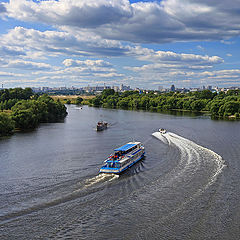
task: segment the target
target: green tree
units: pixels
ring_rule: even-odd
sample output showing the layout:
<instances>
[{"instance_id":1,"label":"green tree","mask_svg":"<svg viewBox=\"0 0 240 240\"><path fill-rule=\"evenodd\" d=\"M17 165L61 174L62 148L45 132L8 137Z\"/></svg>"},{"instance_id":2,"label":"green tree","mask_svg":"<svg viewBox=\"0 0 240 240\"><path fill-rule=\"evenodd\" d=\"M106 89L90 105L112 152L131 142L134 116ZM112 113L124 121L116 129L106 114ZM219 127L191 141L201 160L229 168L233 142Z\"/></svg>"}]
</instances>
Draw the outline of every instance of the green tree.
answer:
<instances>
[{"instance_id":1,"label":"green tree","mask_svg":"<svg viewBox=\"0 0 240 240\"><path fill-rule=\"evenodd\" d=\"M39 120L35 113L31 110L33 109L17 109L12 112L12 118L15 122L16 127L20 129L32 129L36 127L38 125L39 121Z\"/></svg>"},{"instance_id":2,"label":"green tree","mask_svg":"<svg viewBox=\"0 0 240 240\"><path fill-rule=\"evenodd\" d=\"M112 89L104 89L101 95L102 95L102 98L105 98L110 95L114 95L115 91Z\"/></svg>"},{"instance_id":3,"label":"green tree","mask_svg":"<svg viewBox=\"0 0 240 240\"><path fill-rule=\"evenodd\" d=\"M202 111L205 107L206 106L206 102L203 100L196 100L194 101L190 104L191 108L191 110L196 111Z\"/></svg>"},{"instance_id":4,"label":"green tree","mask_svg":"<svg viewBox=\"0 0 240 240\"><path fill-rule=\"evenodd\" d=\"M15 129L15 124L13 120L12 119L9 114L2 112L0 112L0 136L3 136L8 135L12 133L13 133L14 127Z\"/></svg>"},{"instance_id":5,"label":"green tree","mask_svg":"<svg viewBox=\"0 0 240 240\"><path fill-rule=\"evenodd\" d=\"M98 107L101 106L102 103L101 98L100 96L95 97L97 98L92 99L92 103L94 107Z\"/></svg>"},{"instance_id":6,"label":"green tree","mask_svg":"<svg viewBox=\"0 0 240 240\"><path fill-rule=\"evenodd\" d=\"M129 100L127 98L123 98L118 102L117 107L125 109L129 108L128 107Z\"/></svg>"},{"instance_id":7,"label":"green tree","mask_svg":"<svg viewBox=\"0 0 240 240\"><path fill-rule=\"evenodd\" d=\"M78 97L76 99L76 104L79 105L82 103L83 99L84 98Z\"/></svg>"},{"instance_id":8,"label":"green tree","mask_svg":"<svg viewBox=\"0 0 240 240\"><path fill-rule=\"evenodd\" d=\"M229 101L231 102L226 102L223 107L224 109L224 114L222 115L227 116L233 115L240 112L240 102L234 101Z\"/></svg>"}]
</instances>

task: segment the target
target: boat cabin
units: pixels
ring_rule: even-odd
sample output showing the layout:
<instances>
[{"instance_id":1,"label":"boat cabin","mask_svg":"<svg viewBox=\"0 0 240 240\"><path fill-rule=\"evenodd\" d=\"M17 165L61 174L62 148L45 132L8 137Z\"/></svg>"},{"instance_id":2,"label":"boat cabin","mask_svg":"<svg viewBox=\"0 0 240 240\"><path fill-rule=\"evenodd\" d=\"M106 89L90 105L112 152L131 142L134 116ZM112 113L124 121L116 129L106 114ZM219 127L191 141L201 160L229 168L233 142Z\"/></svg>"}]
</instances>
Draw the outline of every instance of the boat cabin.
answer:
<instances>
[{"instance_id":1,"label":"boat cabin","mask_svg":"<svg viewBox=\"0 0 240 240\"><path fill-rule=\"evenodd\" d=\"M139 142L131 142L113 150L116 152L112 155L106 160L104 161L108 164L107 165L106 167L111 168L119 168L124 165L124 162L127 162L128 158L127 154L133 154L139 149L141 145L141 143ZM135 149L136 151L134 151Z\"/></svg>"}]
</instances>

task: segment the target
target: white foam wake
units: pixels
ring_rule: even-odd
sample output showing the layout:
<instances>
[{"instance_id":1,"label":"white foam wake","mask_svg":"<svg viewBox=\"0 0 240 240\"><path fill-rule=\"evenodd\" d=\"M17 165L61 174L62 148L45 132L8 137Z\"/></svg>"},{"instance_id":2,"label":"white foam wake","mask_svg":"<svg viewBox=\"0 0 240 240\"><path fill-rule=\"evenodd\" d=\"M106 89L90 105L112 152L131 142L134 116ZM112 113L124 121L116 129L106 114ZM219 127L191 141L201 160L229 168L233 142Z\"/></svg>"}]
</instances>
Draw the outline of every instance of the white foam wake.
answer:
<instances>
[{"instance_id":1,"label":"white foam wake","mask_svg":"<svg viewBox=\"0 0 240 240\"><path fill-rule=\"evenodd\" d=\"M169 132L162 134L160 132L156 132L152 134L152 135L161 141L170 145L172 144L176 146L180 151L181 155L179 161L179 165L182 166L176 173L176 175L170 180L173 180L180 176L184 176L184 174L189 174L194 175L200 168L200 166L204 166L208 167L211 166L212 171L210 176L209 176L207 184L201 188L201 192L205 190L211 185L215 182L218 176L222 171L225 166L224 161L220 155L209 149L201 146L197 144L192 141L182 137L176 134Z\"/></svg>"},{"instance_id":2,"label":"white foam wake","mask_svg":"<svg viewBox=\"0 0 240 240\"><path fill-rule=\"evenodd\" d=\"M84 185L85 187L89 187L93 185L101 182L105 182L107 181L109 182L114 180L118 178L120 176L115 174L109 174L102 173L98 174L98 175L86 180Z\"/></svg>"}]
</instances>

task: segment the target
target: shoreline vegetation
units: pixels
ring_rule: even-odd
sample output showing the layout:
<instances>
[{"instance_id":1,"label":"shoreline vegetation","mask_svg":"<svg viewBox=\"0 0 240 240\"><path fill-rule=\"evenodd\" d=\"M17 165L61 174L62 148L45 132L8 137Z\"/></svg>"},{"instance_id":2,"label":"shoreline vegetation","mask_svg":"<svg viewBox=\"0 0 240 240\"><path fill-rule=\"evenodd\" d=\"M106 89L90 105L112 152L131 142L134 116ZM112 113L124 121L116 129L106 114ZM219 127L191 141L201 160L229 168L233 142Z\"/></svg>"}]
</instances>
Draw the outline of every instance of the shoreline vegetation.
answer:
<instances>
[{"instance_id":1,"label":"shoreline vegetation","mask_svg":"<svg viewBox=\"0 0 240 240\"><path fill-rule=\"evenodd\" d=\"M40 123L57 122L65 118L67 114L67 110L64 104L88 105L90 106L117 109L136 110L155 111L153 112L170 113L209 114L212 119L240 120L240 90L230 90L226 93L222 92L218 94L207 90L199 92L179 93L181 92L158 93L153 91L143 92L134 91L116 92L112 89L105 89L100 95L94 96L66 95L56 95L50 96L46 94L40 95L34 94L31 88L15 88L13 89L6 89L0 90L0 137L10 135L17 131L23 131L36 128Z\"/></svg>"},{"instance_id":2,"label":"shoreline vegetation","mask_svg":"<svg viewBox=\"0 0 240 240\"><path fill-rule=\"evenodd\" d=\"M200 113L209 114L212 119L239 120L240 118L240 90L230 90L226 93L222 92L218 93L214 93L209 90L204 90L199 92L179 93L181 92L158 93L151 91L140 93L137 91L126 91L122 93L115 92L113 89L105 89L101 94L92 99L89 99L89 105L94 107L115 108L133 110L142 110L158 112L170 112L172 111L179 112Z\"/></svg>"},{"instance_id":3,"label":"shoreline vegetation","mask_svg":"<svg viewBox=\"0 0 240 240\"><path fill-rule=\"evenodd\" d=\"M34 94L31 88L15 88L11 89L6 89L0 90L0 137L10 135L17 131L23 131L36 128L40 123L56 122L61 120L65 118L67 114L66 108L64 104L59 100L53 101L55 100L46 94L40 95Z\"/></svg>"}]
</instances>

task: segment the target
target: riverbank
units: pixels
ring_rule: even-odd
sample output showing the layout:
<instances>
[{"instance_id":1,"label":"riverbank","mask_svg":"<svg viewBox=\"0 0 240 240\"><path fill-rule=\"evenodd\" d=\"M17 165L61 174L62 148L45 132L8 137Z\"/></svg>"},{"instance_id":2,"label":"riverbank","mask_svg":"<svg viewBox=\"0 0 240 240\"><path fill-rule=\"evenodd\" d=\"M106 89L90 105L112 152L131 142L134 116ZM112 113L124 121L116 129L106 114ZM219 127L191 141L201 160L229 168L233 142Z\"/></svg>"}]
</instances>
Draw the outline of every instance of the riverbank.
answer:
<instances>
[{"instance_id":1,"label":"riverbank","mask_svg":"<svg viewBox=\"0 0 240 240\"><path fill-rule=\"evenodd\" d=\"M220 119L236 120L240 118L240 91L230 91L226 94L223 92L219 94L206 90L200 92L178 93L171 92L169 93L157 93L153 92L143 93L136 91L128 91L121 93L116 92L112 89L106 89L99 95L94 98L89 100L90 106L109 108L113 108L135 110L140 110L160 112L167 111L186 111L194 113L209 113L213 119L221 118Z\"/></svg>"}]
</instances>

